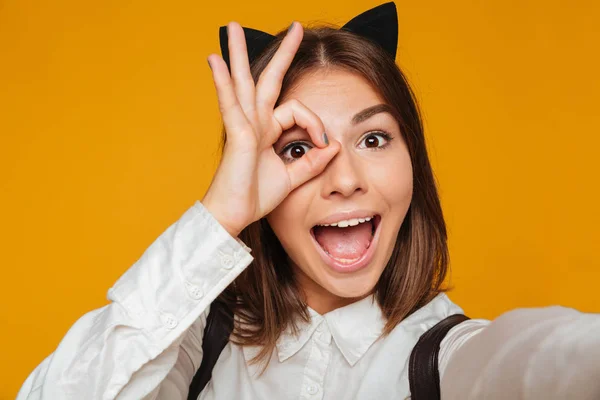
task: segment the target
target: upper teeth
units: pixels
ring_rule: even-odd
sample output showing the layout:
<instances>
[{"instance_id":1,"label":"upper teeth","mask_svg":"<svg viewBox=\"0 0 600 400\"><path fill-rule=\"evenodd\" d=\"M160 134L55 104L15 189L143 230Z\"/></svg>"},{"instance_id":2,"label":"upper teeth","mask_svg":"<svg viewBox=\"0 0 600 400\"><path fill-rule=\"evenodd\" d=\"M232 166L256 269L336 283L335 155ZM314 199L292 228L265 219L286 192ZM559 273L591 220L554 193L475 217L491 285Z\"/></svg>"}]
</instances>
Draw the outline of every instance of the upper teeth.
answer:
<instances>
[{"instance_id":1,"label":"upper teeth","mask_svg":"<svg viewBox=\"0 0 600 400\"><path fill-rule=\"evenodd\" d=\"M329 224L319 224L319 226L333 226L342 227L355 226L359 224L360 223L362 223L370 221L373 217L367 217L365 218L358 218L339 221L335 223Z\"/></svg>"}]
</instances>

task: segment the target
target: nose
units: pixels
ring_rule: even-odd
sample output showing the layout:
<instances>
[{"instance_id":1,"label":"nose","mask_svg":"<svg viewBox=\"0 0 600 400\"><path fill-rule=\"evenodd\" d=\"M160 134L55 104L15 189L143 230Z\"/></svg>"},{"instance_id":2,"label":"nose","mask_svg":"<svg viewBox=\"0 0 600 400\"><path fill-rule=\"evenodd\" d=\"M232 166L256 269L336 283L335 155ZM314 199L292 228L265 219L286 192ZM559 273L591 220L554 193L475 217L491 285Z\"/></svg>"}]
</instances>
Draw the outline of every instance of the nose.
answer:
<instances>
[{"instance_id":1,"label":"nose","mask_svg":"<svg viewBox=\"0 0 600 400\"><path fill-rule=\"evenodd\" d=\"M367 181L364 176L365 170L365 166L358 155L354 154L351 150L348 150L343 147L327 166L323 172L323 177L322 194L323 198L329 198L337 196L345 197L349 197L353 195L363 194L367 192Z\"/></svg>"}]
</instances>

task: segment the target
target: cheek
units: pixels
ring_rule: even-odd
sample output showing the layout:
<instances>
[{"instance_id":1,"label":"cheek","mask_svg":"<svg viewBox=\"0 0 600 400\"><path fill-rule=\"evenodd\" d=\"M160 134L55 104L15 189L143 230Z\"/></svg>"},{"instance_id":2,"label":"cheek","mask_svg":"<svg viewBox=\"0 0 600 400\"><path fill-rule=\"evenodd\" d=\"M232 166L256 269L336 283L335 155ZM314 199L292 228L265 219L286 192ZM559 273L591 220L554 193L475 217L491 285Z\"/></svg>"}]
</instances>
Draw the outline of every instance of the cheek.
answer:
<instances>
[{"instance_id":1,"label":"cheek","mask_svg":"<svg viewBox=\"0 0 600 400\"><path fill-rule=\"evenodd\" d=\"M292 240L299 235L299 230L305 229L305 223L304 218L307 214L307 211L310 206L310 193L302 186L289 194L266 218L269 224L286 251L287 252L293 251L294 243L298 241Z\"/></svg>"},{"instance_id":2,"label":"cheek","mask_svg":"<svg viewBox=\"0 0 600 400\"><path fill-rule=\"evenodd\" d=\"M384 162L376 165L372 164L365 169L370 186L381 196L383 201L390 207L399 204L403 205L412 198L413 186L413 176L412 165L407 153L406 155L391 157Z\"/></svg>"}]
</instances>

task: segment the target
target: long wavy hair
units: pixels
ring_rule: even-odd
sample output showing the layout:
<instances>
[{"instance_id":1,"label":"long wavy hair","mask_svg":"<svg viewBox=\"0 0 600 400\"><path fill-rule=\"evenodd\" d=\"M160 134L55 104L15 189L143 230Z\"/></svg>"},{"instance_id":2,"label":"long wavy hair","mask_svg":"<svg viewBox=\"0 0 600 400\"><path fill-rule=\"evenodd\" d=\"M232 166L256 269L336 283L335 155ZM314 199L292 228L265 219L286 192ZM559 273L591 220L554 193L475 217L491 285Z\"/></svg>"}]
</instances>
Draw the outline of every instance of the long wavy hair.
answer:
<instances>
[{"instance_id":1,"label":"long wavy hair","mask_svg":"<svg viewBox=\"0 0 600 400\"><path fill-rule=\"evenodd\" d=\"M409 152L413 167L413 194L407 214L399 230L393 252L373 292L383 314L387 319L383 334L387 335L405 318L445 290L443 285L449 266L446 228L435 180L428 157L420 112L413 92L405 76L387 52L375 43L350 32L326 26L305 29L304 37L297 53L284 78L280 99L308 72L323 68L336 68L359 74L367 80L393 110ZM309 315L287 254L265 218L246 227L239 236L252 250L254 261L218 298L234 313L241 323L236 323L230 340L238 345L262 347L252 362L266 361L265 368L280 335L287 327L297 331L297 317L309 321ZM275 53L287 31L283 31L276 35L276 40L250 65L255 83Z\"/></svg>"}]
</instances>

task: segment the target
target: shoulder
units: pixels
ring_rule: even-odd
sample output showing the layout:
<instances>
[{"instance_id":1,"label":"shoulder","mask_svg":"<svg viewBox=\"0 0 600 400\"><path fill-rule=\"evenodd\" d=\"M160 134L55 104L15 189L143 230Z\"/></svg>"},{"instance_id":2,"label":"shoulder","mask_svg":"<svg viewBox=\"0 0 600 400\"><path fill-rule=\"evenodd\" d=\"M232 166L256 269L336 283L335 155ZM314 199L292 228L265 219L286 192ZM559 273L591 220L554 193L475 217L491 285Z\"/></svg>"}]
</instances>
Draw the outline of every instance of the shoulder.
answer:
<instances>
[{"instance_id":1,"label":"shoulder","mask_svg":"<svg viewBox=\"0 0 600 400\"><path fill-rule=\"evenodd\" d=\"M398 328L403 329L412 335L416 341L420 336L439 322L451 315L458 314L464 314L464 310L450 299L446 293L440 293L428 303L416 311L399 324ZM439 363L440 377L445 368L450 356L470 339L482 331L485 327L489 325L490 321L483 319L469 319L457 325L450 330L441 343L439 357Z\"/></svg>"},{"instance_id":2,"label":"shoulder","mask_svg":"<svg viewBox=\"0 0 600 400\"><path fill-rule=\"evenodd\" d=\"M426 304L404 319L401 323L402 324L413 326L420 326L423 332L430 328L440 321L453 314L462 314L464 313L463 309L453 302L450 299L445 293L440 293Z\"/></svg>"},{"instance_id":3,"label":"shoulder","mask_svg":"<svg viewBox=\"0 0 600 400\"><path fill-rule=\"evenodd\" d=\"M395 327L392 332L394 336L398 334L402 335L405 339L412 338L415 344L420 336L439 322L451 315L458 314L464 314L463 309L453 302L450 299L445 293L440 293L429 302L408 316ZM460 326L464 325L464 322L459 325Z\"/></svg>"},{"instance_id":4,"label":"shoulder","mask_svg":"<svg viewBox=\"0 0 600 400\"><path fill-rule=\"evenodd\" d=\"M442 377L451 356L468 341L475 336L483 331L491 322L491 321L484 319L469 319L457 325L450 329L440 344L440 349L438 359L440 377ZM457 313L464 314L464 310L455 304L444 294L447 300L452 305L448 306L454 311L448 314L450 315Z\"/></svg>"}]
</instances>

